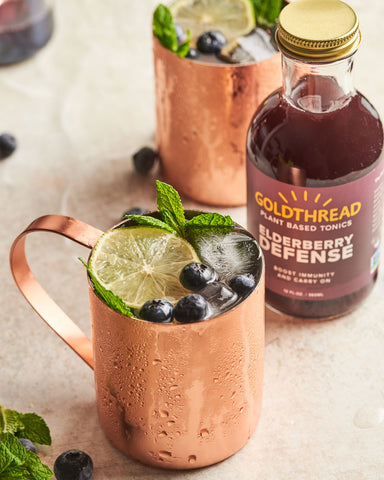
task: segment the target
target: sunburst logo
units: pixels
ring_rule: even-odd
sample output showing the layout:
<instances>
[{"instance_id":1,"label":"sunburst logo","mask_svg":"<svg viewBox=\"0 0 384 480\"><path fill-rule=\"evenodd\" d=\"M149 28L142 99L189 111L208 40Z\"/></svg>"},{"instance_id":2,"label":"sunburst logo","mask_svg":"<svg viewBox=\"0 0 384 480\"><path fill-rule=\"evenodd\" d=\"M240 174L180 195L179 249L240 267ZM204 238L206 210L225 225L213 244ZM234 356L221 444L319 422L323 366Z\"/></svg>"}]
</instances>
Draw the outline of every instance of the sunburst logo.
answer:
<instances>
[{"instance_id":1,"label":"sunburst logo","mask_svg":"<svg viewBox=\"0 0 384 480\"><path fill-rule=\"evenodd\" d=\"M300 222L321 223L330 222L334 222L350 218L358 214L361 210L361 202L355 202L347 205L335 206L333 198L324 196L319 192L311 192L307 190L292 190L286 193L277 192L276 200L270 198L257 190L255 194L255 200L258 205L267 212L275 215L275 216Z\"/></svg>"},{"instance_id":2,"label":"sunburst logo","mask_svg":"<svg viewBox=\"0 0 384 480\"><path fill-rule=\"evenodd\" d=\"M330 198L326 199L322 204L321 201L321 193L317 193L314 199L314 203L317 204L321 204L322 208L327 206L332 202L332 198ZM302 199L304 202L308 202L308 191L304 189ZM299 200L295 191L291 190L290 193L294 201L296 202ZM278 194L283 201L287 204L289 203L286 197L280 192L278 192Z\"/></svg>"}]
</instances>

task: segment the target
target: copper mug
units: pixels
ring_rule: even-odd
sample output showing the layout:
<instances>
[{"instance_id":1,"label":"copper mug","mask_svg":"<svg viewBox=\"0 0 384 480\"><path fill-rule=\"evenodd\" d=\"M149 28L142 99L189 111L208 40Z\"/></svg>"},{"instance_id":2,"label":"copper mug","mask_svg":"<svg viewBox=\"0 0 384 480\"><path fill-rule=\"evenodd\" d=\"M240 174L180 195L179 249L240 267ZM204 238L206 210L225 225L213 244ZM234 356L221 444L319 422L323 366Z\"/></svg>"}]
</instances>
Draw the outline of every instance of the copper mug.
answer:
<instances>
[{"instance_id":1,"label":"copper mug","mask_svg":"<svg viewBox=\"0 0 384 480\"><path fill-rule=\"evenodd\" d=\"M128 456L148 465L172 469L185 469L203 467L223 460L242 448L255 430L261 411L264 339L264 273L252 294L230 311L200 323L172 325L157 324L125 316L114 311L100 300L89 282L89 292L92 333L92 342L51 298L34 277L28 265L25 253L25 237L32 232L51 232L59 234L92 249L103 232L76 219L59 215L47 215L34 220L14 241L10 255L11 270L17 285L29 303L48 325L94 370L98 414L103 430L112 444Z\"/></svg>"},{"instance_id":2,"label":"copper mug","mask_svg":"<svg viewBox=\"0 0 384 480\"><path fill-rule=\"evenodd\" d=\"M165 48L154 38L153 43L155 82L156 114L156 140L164 176L167 182L175 186L178 191L194 200L208 205L237 206L246 205L246 137L250 121L259 104L270 93L281 85L281 61L280 53L258 63L240 64L210 64L179 57Z\"/></svg>"}]
</instances>

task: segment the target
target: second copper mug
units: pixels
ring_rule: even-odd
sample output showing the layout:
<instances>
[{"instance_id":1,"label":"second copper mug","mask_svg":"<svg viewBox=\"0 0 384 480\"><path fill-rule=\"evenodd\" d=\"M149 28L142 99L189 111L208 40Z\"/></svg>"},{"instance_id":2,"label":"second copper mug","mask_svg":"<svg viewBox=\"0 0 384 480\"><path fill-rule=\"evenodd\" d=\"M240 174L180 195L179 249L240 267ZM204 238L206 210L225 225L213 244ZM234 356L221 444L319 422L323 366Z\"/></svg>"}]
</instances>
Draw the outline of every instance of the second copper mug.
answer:
<instances>
[{"instance_id":1,"label":"second copper mug","mask_svg":"<svg viewBox=\"0 0 384 480\"><path fill-rule=\"evenodd\" d=\"M148 465L172 469L185 469L203 467L225 459L243 447L255 430L260 414L263 376L264 326L264 273L252 294L236 307L225 313L200 323L171 325L157 324L125 316L114 311L100 300L89 282L89 293L92 330L92 342L59 307L37 281L29 268L25 253L25 237L32 232L54 232L92 249L103 232L73 218L59 215L47 215L34 220L14 241L10 255L12 273L19 288L30 304L43 319L94 371L98 414L104 432L113 445L130 457Z\"/></svg>"},{"instance_id":2,"label":"second copper mug","mask_svg":"<svg viewBox=\"0 0 384 480\"><path fill-rule=\"evenodd\" d=\"M154 37L153 42L155 81L156 113L156 140L164 175L167 182L175 186L177 190L194 200L208 205L237 206L246 205L246 137L250 121L260 102L270 93L281 85L281 59L278 53L267 59L256 63L240 64L211 64L179 57L165 48Z\"/></svg>"}]
</instances>

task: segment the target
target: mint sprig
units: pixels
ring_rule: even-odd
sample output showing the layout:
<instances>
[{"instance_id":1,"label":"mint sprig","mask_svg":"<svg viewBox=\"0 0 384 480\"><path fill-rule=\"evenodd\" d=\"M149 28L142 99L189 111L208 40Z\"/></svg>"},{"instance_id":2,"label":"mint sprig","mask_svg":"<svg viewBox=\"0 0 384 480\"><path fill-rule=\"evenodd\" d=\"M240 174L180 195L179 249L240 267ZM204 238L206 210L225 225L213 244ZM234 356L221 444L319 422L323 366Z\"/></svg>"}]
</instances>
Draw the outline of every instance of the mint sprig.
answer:
<instances>
[{"instance_id":1,"label":"mint sprig","mask_svg":"<svg viewBox=\"0 0 384 480\"><path fill-rule=\"evenodd\" d=\"M153 19L152 23L154 36L159 40L160 44L180 57L184 57L188 54L191 38L191 34L189 30L187 32L187 37L186 41L179 45L177 39L175 26L172 15L168 7L160 3L153 13Z\"/></svg>"},{"instance_id":2,"label":"mint sprig","mask_svg":"<svg viewBox=\"0 0 384 480\"><path fill-rule=\"evenodd\" d=\"M0 404L0 433L9 433L13 434L17 437L25 438L35 443L43 445L51 445L51 438L49 429L45 421L39 416L34 413L28 413L26 414L20 413L14 410L4 408Z\"/></svg>"},{"instance_id":3,"label":"mint sprig","mask_svg":"<svg viewBox=\"0 0 384 480\"><path fill-rule=\"evenodd\" d=\"M4 433L1 438L0 445L0 479L5 480L18 480L48 480L53 477L53 473L48 466L42 463L38 455L28 450L26 450L16 437L10 433Z\"/></svg>"},{"instance_id":4,"label":"mint sprig","mask_svg":"<svg viewBox=\"0 0 384 480\"><path fill-rule=\"evenodd\" d=\"M41 417L33 413L22 414L14 410L4 408L0 404L0 480L48 480L53 477L53 473L48 466L43 464L38 455L28 450L19 442L18 437L28 439L35 443L47 445L51 445L51 438L48 426Z\"/></svg>"},{"instance_id":5,"label":"mint sprig","mask_svg":"<svg viewBox=\"0 0 384 480\"><path fill-rule=\"evenodd\" d=\"M205 213L199 214L187 221L185 215L184 209L178 192L169 184L156 180L157 194L157 206L162 220L148 215L127 215L123 218L128 218L133 220L138 224L162 229L188 240L199 235L202 236L214 234L223 234L228 233L234 229L235 224L231 217L222 215L218 213Z\"/></svg>"},{"instance_id":6,"label":"mint sprig","mask_svg":"<svg viewBox=\"0 0 384 480\"><path fill-rule=\"evenodd\" d=\"M235 224L230 216L224 216L218 213L206 213L198 214L188 221L186 220L183 206L178 192L170 185L158 180L156 181L157 189L157 206L163 221L176 231L182 237L190 241L194 244L198 236L204 236L214 234L223 234L228 233L235 228Z\"/></svg>"},{"instance_id":7,"label":"mint sprig","mask_svg":"<svg viewBox=\"0 0 384 480\"><path fill-rule=\"evenodd\" d=\"M105 288L98 280L88 265L83 259L79 257L79 259L87 269L88 273L93 285L95 292L100 299L114 310L125 315L129 317L134 317L132 310L128 306L119 296L115 294L110 290Z\"/></svg>"}]
</instances>

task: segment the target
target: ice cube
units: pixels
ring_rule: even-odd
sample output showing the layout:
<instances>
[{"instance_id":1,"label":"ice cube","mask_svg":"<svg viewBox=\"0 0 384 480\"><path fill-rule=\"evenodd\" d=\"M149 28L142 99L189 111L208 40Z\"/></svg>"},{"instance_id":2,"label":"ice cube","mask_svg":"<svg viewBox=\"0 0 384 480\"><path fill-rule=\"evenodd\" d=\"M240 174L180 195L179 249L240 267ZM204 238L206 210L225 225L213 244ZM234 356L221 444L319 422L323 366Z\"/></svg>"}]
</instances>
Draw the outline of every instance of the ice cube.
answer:
<instances>
[{"instance_id":1,"label":"ice cube","mask_svg":"<svg viewBox=\"0 0 384 480\"><path fill-rule=\"evenodd\" d=\"M257 28L247 35L239 38L224 47L218 56L223 60L230 63L241 63L260 62L278 53L271 41L271 35L262 28L257 27Z\"/></svg>"},{"instance_id":2,"label":"ice cube","mask_svg":"<svg viewBox=\"0 0 384 480\"><path fill-rule=\"evenodd\" d=\"M234 304L238 298L238 295L228 286L222 282L213 282L197 292L206 299L209 305L209 317L215 316L222 313Z\"/></svg>"},{"instance_id":3,"label":"ice cube","mask_svg":"<svg viewBox=\"0 0 384 480\"><path fill-rule=\"evenodd\" d=\"M197 252L202 262L211 266L218 274L220 280L227 281L236 274L251 273L257 277L260 267L261 252L255 240L251 237L243 233L236 231L223 235L214 235L204 236L200 238L196 246Z\"/></svg>"}]
</instances>

